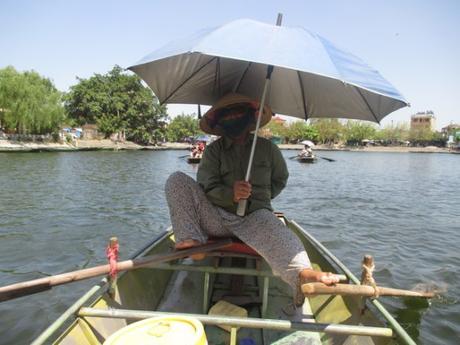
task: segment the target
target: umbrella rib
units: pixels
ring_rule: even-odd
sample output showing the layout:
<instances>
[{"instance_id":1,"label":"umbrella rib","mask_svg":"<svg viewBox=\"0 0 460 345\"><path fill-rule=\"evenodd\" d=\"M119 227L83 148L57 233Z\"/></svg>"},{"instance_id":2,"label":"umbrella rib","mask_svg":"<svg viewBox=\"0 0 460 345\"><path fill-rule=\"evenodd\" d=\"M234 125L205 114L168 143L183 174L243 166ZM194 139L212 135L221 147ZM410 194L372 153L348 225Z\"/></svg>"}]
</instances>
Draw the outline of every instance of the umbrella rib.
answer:
<instances>
[{"instance_id":1,"label":"umbrella rib","mask_svg":"<svg viewBox=\"0 0 460 345\"><path fill-rule=\"evenodd\" d=\"M247 66L243 72L239 80L235 89L234 88L234 92L238 92L238 91L245 76L249 69L252 64L252 62L249 62Z\"/></svg>"},{"instance_id":2,"label":"umbrella rib","mask_svg":"<svg viewBox=\"0 0 460 345\"><path fill-rule=\"evenodd\" d=\"M298 78L301 92L302 96L303 109L304 109L305 120L308 120L308 116L306 104L305 102L304 87L301 77L300 73L301 72L297 71Z\"/></svg>"},{"instance_id":3,"label":"umbrella rib","mask_svg":"<svg viewBox=\"0 0 460 345\"><path fill-rule=\"evenodd\" d=\"M356 87L357 90L359 94L365 103L372 114L375 120L379 125L380 123L380 122L377 117L375 113L366 99L362 93L359 87Z\"/></svg>"},{"instance_id":4,"label":"umbrella rib","mask_svg":"<svg viewBox=\"0 0 460 345\"><path fill-rule=\"evenodd\" d=\"M217 91L218 95L216 96L220 97L221 95L221 91L220 72L220 59L221 58L217 57L216 67L216 71L214 77L214 93L216 89L216 84L217 86Z\"/></svg>"},{"instance_id":5,"label":"umbrella rib","mask_svg":"<svg viewBox=\"0 0 460 345\"><path fill-rule=\"evenodd\" d=\"M208 65L218 57L214 57L200 67L195 71L188 77L176 88L161 102L160 103L161 105L167 102L181 87L191 79L205 67Z\"/></svg>"}]
</instances>

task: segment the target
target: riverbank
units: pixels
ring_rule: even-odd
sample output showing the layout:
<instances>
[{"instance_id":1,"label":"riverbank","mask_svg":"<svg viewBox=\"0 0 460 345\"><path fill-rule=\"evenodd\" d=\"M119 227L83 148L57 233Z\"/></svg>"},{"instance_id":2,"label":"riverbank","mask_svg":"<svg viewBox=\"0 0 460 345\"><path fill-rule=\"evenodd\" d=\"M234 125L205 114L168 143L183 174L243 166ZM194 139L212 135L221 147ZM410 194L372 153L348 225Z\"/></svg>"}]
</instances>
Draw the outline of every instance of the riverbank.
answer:
<instances>
[{"instance_id":1,"label":"riverbank","mask_svg":"<svg viewBox=\"0 0 460 345\"><path fill-rule=\"evenodd\" d=\"M0 152L51 152L62 151L66 152L73 151L85 151L108 150L114 151L119 150L138 150L143 149L146 147L128 141L122 142L117 142L107 139L101 140L78 140L71 143L49 143L27 142L4 140L0 140Z\"/></svg>"},{"instance_id":2,"label":"riverbank","mask_svg":"<svg viewBox=\"0 0 460 345\"><path fill-rule=\"evenodd\" d=\"M349 147L345 146L341 147L336 147L325 145L318 145L313 148L314 151L341 151L364 152L385 152L406 153L411 152L434 153L450 153L449 149L431 146L427 147L407 147L393 146L389 147L377 146L361 146L357 147L355 146ZM293 144L282 144L278 145L280 149L289 150L301 150L303 147L303 145Z\"/></svg>"},{"instance_id":3,"label":"riverbank","mask_svg":"<svg viewBox=\"0 0 460 345\"><path fill-rule=\"evenodd\" d=\"M147 146L139 145L129 141L119 142L113 141L109 139L103 139L101 140L78 140L72 143L48 143L26 142L4 140L0 140L0 152L55 152L88 151L107 150L111 151L126 150L186 150L190 148L190 144L186 143L164 143L154 146ZM426 147L389 147L377 146L355 147L334 147L322 145L315 146L315 151L342 151L365 152L389 152L406 153L410 152L425 153L460 153L457 151L451 151L446 148L441 148L432 146ZM280 144L279 148L283 150L301 150L304 145L294 144Z\"/></svg>"}]
</instances>

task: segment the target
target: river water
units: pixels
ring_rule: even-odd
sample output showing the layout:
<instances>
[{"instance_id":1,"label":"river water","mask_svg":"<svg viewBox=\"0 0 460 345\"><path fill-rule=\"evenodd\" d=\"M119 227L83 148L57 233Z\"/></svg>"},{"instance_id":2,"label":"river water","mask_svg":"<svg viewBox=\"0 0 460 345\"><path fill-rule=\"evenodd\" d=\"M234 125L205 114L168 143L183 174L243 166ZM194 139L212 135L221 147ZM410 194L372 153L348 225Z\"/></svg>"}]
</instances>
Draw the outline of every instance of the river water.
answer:
<instances>
[{"instance_id":1,"label":"river water","mask_svg":"<svg viewBox=\"0 0 460 345\"><path fill-rule=\"evenodd\" d=\"M320 160L315 164L301 164L288 158L296 153L283 150L290 173L289 185L274 202L274 207L294 219L324 244L356 274L360 274L360 261L365 253L373 254L376 262L375 278L380 285L401 288L412 288L420 284L442 288L443 294L429 304L398 299L380 298L386 307L420 344L459 344L460 327L460 155L438 154L341 152L321 152L337 162ZM117 235L121 246L121 259L126 259L169 225L168 213L163 192L164 181L171 172L181 170L194 176L197 168L179 158L186 151L138 151L132 152L16 153L0 153L0 286L105 263L104 249L110 236ZM0 344L27 344L100 278L57 287L47 292L0 303Z\"/></svg>"}]
</instances>

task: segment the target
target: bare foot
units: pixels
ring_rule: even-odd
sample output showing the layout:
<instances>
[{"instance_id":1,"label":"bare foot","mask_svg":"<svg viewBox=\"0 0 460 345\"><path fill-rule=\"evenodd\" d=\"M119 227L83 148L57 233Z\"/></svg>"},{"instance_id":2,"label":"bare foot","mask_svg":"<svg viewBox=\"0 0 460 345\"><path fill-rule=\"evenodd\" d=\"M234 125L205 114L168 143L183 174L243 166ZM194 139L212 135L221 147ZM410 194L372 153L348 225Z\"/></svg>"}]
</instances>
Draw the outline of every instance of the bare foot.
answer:
<instances>
[{"instance_id":1,"label":"bare foot","mask_svg":"<svg viewBox=\"0 0 460 345\"><path fill-rule=\"evenodd\" d=\"M322 273L319 278L319 282L321 282L327 285L332 285L340 282L340 280L339 276L330 272L320 272Z\"/></svg>"},{"instance_id":2,"label":"bare foot","mask_svg":"<svg viewBox=\"0 0 460 345\"><path fill-rule=\"evenodd\" d=\"M176 243L175 248L177 250L182 250L198 246L202 245L199 241L191 239L187 240L185 240L178 243ZM191 258L196 261L201 260L202 260L206 257L206 253L198 253L196 254L190 255L190 259Z\"/></svg>"},{"instance_id":3,"label":"bare foot","mask_svg":"<svg viewBox=\"0 0 460 345\"><path fill-rule=\"evenodd\" d=\"M305 269L300 272L300 278L302 283L315 282L319 282L323 283L327 285L332 285L338 283L340 280L339 276L330 272L326 272L316 271L312 269Z\"/></svg>"},{"instance_id":4,"label":"bare foot","mask_svg":"<svg viewBox=\"0 0 460 345\"><path fill-rule=\"evenodd\" d=\"M199 241L191 239L187 240L186 240L176 243L175 245L175 249L181 250L201 245L201 244Z\"/></svg>"}]
</instances>

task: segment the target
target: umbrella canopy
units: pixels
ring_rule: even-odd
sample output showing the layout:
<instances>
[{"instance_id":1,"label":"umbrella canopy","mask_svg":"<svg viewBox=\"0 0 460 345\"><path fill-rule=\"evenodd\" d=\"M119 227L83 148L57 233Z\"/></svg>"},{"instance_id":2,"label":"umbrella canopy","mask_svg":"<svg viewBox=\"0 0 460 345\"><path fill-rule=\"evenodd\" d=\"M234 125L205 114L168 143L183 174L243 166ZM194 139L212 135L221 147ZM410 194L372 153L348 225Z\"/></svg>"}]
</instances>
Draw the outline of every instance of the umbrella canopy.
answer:
<instances>
[{"instance_id":1,"label":"umbrella canopy","mask_svg":"<svg viewBox=\"0 0 460 345\"><path fill-rule=\"evenodd\" d=\"M300 143L302 144L310 147L314 147L315 145L312 141L308 140L305 140Z\"/></svg>"},{"instance_id":2,"label":"umbrella canopy","mask_svg":"<svg viewBox=\"0 0 460 345\"><path fill-rule=\"evenodd\" d=\"M271 79L270 91L267 97L267 103L275 113L293 116L301 118L326 117L348 118L378 122L386 115L408 104L401 94L374 69L355 56L335 46L329 41L318 35L300 27L286 27L271 25L247 19L240 19L216 28L206 29L184 39L175 41L153 52L129 68L141 77L151 88L161 103L213 104L222 96L230 92L237 92L258 100L263 90L268 65L275 66Z\"/></svg>"},{"instance_id":3,"label":"umbrella canopy","mask_svg":"<svg viewBox=\"0 0 460 345\"><path fill-rule=\"evenodd\" d=\"M194 138L196 142L197 141L201 142L205 142L207 143L211 141L211 137L208 135L199 135Z\"/></svg>"}]
</instances>

